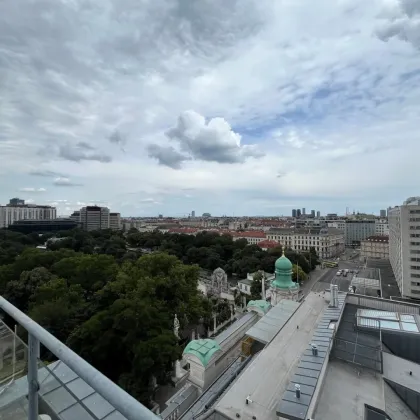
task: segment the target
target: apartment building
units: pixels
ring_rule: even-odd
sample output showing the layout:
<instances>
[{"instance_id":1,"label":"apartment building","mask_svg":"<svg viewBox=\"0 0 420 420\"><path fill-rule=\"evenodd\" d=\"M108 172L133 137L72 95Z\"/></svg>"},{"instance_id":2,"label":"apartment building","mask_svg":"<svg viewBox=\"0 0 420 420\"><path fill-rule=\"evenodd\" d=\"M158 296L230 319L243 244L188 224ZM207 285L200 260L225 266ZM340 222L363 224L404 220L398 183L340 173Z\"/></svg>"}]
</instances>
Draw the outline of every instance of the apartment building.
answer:
<instances>
[{"instance_id":1,"label":"apartment building","mask_svg":"<svg viewBox=\"0 0 420 420\"><path fill-rule=\"evenodd\" d=\"M344 250L344 233L336 228L317 228L289 229L270 229L267 233L267 239L276 241L286 247L299 251L309 251L311 247L314 247L320 258L330 258L340 255Z\"/></svg>"},{"instance_id":2,"label":"apartment building","mask_svg":"<svg viewBox=\"0 0 420 420\"><path fill-rule=\"evenodd\" d=\"M104 229L108 229L110 226L110 212L107 207L93 206L83 207L80 211L80 221L82 225L82 228L88 231Z\"/></svg>"},{"instance_id":3,"label":"apartment building","mask_svg":"<svg viewBox=\"0 0 420 420\"><path fill-rule=\"evenodd\" d=\"M27 204L24 201L17 198L14 198L9 201L9 204L0 207L0 228L6 228L13 224L15 221L26 220L49 220L56 219L57 215L56 209L55 207L39 205Z\"/></svg>"},{"instance_id":4,"label":"apartment building","mask_svg":"<svg viewBox=\"0 0 420 420\"><path fill-rule=\"evenodd\" d=\"M388 220L386 219L377 219L375 222L375 235L378 236L389 236L389 227Z\"/></svg>"},{"instance_id":5,"label":"apartment building","mask_svg":"<svg viewBox=\"0 0 420 420\"><path fill-rule=\"evenodd\" d=\"M345 232L346 228L346 220L342 219L325 219L324 223L325 223L327 227L337 229L343 232Z\"/></svg>"},{"instance_id":6,"label":"apartment building","mask_svg":"<svg viewBox=\"0 0 420 420\"><path fill-rule=\"evenodd\" d=\"M109 215L109 228L113 230L119 230L122 228L121 223L121 217L120 213L115 212L111 212Z\"/></svg>"},{"instance_id":7,"label":"apartment building","mask_svg":"<svg viewBox=\"0 0 420 420\"><path fill-rule=\"evenodd\" d=\"M345 242L346 246L356 245L360 245L361 241L371 236L375 236L375 220L373 219L371 220L346 220L345 227Z\"/></svg>"},{"instance_id":8,"label":"apartment building","mask_svg":"<svg viewBox=\"0 0 420 420\"><path fill-rule=\"evenodd\" d=\"M410 197L400 206L390 209L388 213L389 227L389 259L402 296L420 299L420 197Z\"/></svg>"},{"instance_id":9,"label":"apartment building","mask_svg":"<svg viewBox=\"0 0 420 420\"><path fill-rule=\"evenodd\" d=\"M241 239L246 239L249 245L257 244L260 242L265 241L267 238L266 233L262 231L246 231L244 232L228 232L232 237L233 241L235 241Z\"/></svg>"},{"instance_id":10,"label":"apartment building","mask_svg":"<svg viewBox=\"0 0 420 420\"><path fill-rule=\"evenodd\" d=\"M372 236L361 241L360 260L364 261L367 259L389 259L389 236Z\"/></svg>"}]
</instances>

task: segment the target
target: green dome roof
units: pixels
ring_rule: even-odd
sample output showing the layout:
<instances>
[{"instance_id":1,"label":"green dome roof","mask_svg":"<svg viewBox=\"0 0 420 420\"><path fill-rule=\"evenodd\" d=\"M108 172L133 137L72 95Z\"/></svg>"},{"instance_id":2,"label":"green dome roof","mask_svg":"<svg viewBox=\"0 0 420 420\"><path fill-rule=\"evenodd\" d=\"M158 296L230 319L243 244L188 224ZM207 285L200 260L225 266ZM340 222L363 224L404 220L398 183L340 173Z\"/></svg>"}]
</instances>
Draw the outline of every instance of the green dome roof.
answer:
<instances>
[{"instance_id":1,"label":"green dome roof","mask_svg":"<svg viewBox=\"0 0 420 420\"><path fill-rule=\"evenodd\" d=\"M206 367L212 357L217 351L221 351L221 347L215 340L209 339L201 339L197 340L192 340L185 348L182 355L190 354L196 356L200 360L204 367Z\"/></svg>"},{"instance_id":2,"label":"green dome roof","mask_svg":"<svg viewBox=\"0 0 420 420\"><path fill-rule=\"evenodd\" d=\"M288 271L292 270L293 264L292 266L292 262L283 254L280 258L276 260L275 265L275 269L281 271Z\"/></svg>"},{"instance_id":3,"label":"green dome roof","mask_svg":"<svg viewBox=\"0 0 420 420\"><path fill-rule=\"evenodd\" d=\"M262 311L263 314L266 314L269 310L271 307L270 303L264 300L251 300L247 305L247 309L250 310L251 310L254 308L258 310Z\"/></svg>"}]
</instances>

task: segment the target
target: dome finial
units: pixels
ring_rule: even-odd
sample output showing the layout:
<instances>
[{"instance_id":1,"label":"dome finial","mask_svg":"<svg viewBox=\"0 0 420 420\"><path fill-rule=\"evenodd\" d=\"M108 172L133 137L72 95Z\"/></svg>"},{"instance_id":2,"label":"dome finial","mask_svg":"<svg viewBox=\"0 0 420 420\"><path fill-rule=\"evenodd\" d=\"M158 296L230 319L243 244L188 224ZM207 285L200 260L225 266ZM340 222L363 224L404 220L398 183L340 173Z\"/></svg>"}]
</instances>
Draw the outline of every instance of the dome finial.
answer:
<instances>
[{"instance_id":1,"label":"dome finial","mask_svg":"<svg viewBox=\"0 0 420 420\"><path fill-rule=\"evenodd\" d=\"M283 246L282 252L282 256L285 256L285 250Z\"/></svg>"}]
</instances>

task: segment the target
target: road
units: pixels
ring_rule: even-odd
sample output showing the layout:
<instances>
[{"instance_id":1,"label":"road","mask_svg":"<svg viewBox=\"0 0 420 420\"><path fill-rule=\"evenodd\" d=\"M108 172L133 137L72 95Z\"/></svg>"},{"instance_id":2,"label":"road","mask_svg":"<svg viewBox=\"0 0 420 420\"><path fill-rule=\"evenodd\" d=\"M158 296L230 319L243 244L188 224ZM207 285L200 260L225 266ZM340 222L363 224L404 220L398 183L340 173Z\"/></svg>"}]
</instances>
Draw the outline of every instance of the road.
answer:
<instances>
[{"instance_id":1,"label":"road","mask_svg":"<svg viewBox=\"0 0 420 420\"><path fill-rule=\"evenodd\" d=\"M306 295L309 291L320 292L330 288L330 284L334 284L338 285L339 291L347 292L349 288L353 274L349 273L347 277L339 276L336 275L339 269L349 269L354 270L359 269L360 262L356 260L346 260L344 261L339 261L339 265L338 267L325 270L325 273L309 286L311 287L308 291L306 287L304 287L304 294Z\"/></svg>"}]
</instances>

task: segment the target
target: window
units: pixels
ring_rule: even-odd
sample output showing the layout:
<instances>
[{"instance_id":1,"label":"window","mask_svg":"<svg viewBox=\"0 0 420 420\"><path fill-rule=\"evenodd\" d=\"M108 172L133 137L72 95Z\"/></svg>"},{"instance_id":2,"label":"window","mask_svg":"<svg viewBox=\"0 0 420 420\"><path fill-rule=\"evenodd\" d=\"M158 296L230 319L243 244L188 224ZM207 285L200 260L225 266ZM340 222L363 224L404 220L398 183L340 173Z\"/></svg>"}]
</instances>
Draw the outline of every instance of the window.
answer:
<instances>
[{"instance_id":1,"label":"window","mask_svg":"<svg viewBox=\"0 0 420 420\"><path fill-rule=\"evenodd\" d=\"M410 214L420 214L420 210L410 210Z\"/></svg>"},{"instance_id":2,"label":"window","mask_svg":"<svg viewBox=\"0 0 420 420\"><path fill-rule=\"evenodd\" d=\"M414 278L420 278L420 274L416 273L411 273L411 277Z\"/></svg>"},{"instance_id":3,"label":"window","mask_svg":"<svg viewBox=\"0 0 420 420\"><path fill-rule=\"evenodd\" d=\"M420 246L420 242L410 242L410 245L413 246Z\"/></svg>"},{"instance_id":4,"label":"window","mask_svg":"<svg viewBox=\"0 0 420 420\"><path fill-rule=\"evenodd\" d=\"M410 250L410 253L413 254L420 254L420 250Z\"/></svg>"},{"instance_id":5,"label":"window","mask_svg":"<svg viewBox=\"0 0 420 420\"><path fill-rule=\"evenodd\" d=\"M415 270L420 270L420 266L410 266L410 269Z\"/></svg>"},{"instance_id":6,"label":"window","mask_svg":"<svg viewBox=\"0 0 420 420\"><path fill-rule=\"evenodd\" d=\"M420 234L410 234L410 237L415 238L420 238Z\"/></svg>"}]
</instances>

